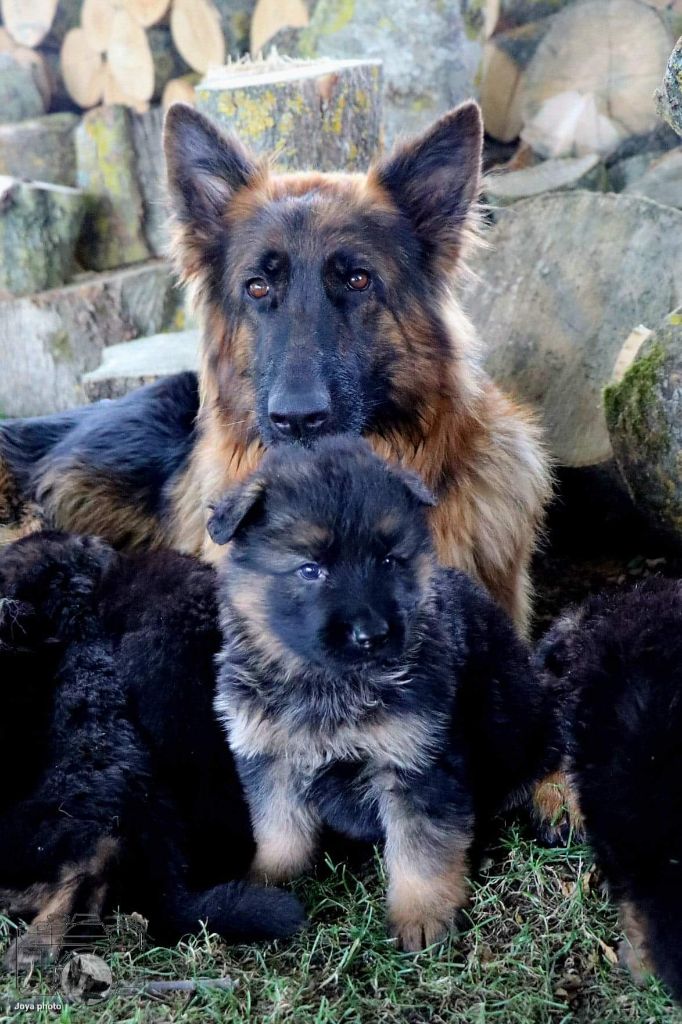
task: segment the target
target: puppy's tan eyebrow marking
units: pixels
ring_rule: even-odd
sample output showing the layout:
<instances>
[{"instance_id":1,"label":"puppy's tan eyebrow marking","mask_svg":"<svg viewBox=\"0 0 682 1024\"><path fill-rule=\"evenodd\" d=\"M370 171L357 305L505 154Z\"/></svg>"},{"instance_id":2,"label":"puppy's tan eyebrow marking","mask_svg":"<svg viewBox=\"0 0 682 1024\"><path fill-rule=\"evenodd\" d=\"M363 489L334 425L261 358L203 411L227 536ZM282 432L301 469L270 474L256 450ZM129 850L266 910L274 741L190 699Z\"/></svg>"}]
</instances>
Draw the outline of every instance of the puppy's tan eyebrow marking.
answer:
<instances>
[{"instance_id":1,"label":"puppy's tan eyebrow marking","mask_svg":"<svg viewBox=\"0 0 682 1024\"><path fill-rule=\"evenodd\" d=\"M401 523L400 516L394 512L388 512L379 519L375 527L376 533L391 539L399 530Z\"/></svg>"},{"instance_id":2,"label":"puppy's tan eyebrow marking","mask_svg":"<svg viewBox=\"0 0 682 1024\"><path fill-rule=\"evenodd\" d=\"M292 545L308 548L312 545L322 547L329 545L333 539L333 533L331 529L322 524L307 520L298 520L292 526L288 534L287 540Z\"/></svg>"}]
</instances>

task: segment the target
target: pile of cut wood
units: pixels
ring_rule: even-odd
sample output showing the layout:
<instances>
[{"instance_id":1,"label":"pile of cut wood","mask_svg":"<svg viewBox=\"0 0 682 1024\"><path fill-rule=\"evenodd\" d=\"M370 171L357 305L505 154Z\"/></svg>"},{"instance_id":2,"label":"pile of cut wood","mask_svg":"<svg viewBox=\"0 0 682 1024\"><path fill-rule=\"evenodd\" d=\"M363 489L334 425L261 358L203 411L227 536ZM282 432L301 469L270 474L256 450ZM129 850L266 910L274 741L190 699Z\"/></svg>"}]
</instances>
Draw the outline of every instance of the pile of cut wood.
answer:
<instances>
[{"instance_id":1,"label":"pile of cut wood","mask_svg":"<svg viewBox=\"0 0 682 1024\"><path fill-rule=\"evenodd\" d=\"M487 0L486 20L481 30L486 36L480 76L480 96L488 135L502 144L520 140L521 146L509 168L513 175L492 178L489 183L489 196L498 206L553 189L609 187L668 201L672 193L678 200L671 205L682 205L682 169L679 152L669 165L654 166L661 155L676 144L673 133L661 126L652 97L661 79L673 43L682 30L682 0Z\"/></svg>"},{"instance_id":2,"label":"pile of cut wood","mask_svg":"<svg viewBox=\"0 0 682 1024\"><path fill-rule=\"evenodd\" d=\"M125 105L141 113L158 100L166 106L175 101L193 102L195 84L208 69L249 51L259 53L281 28L305 26L309 18L305 0L1 0L0 52L8 55L0 71L0 96L7 92L11 66L11 93L20 117L73 107L88 109L101 103Z\"/></svg>"}]
</instances>

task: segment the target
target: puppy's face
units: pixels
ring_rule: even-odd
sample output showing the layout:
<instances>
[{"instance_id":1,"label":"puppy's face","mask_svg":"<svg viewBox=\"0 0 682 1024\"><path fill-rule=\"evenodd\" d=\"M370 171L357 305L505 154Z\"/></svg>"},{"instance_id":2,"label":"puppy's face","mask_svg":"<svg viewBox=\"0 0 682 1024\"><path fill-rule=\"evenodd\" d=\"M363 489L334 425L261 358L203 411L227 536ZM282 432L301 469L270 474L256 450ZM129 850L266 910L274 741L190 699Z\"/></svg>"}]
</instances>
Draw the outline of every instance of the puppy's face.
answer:
<instances>
[{"instance_id":1,"label":"puppy's face","mask_svg":"<svg viewBox=\"0 0 682 1024\"><path fill-rule=\"evenodd\" d=\"M218 506L208 526L212 537L218 543L232 541L222 580L228 602L257 647L270 660L286 661L287 655L332 672L397 663L413 634L416 613L426 598L434 560L425 511L434 500L419 479L388 467L362 442L332 437L320 443L312 453L294 448L276 449L267 456L256 476L232 493Z\"/></svg>"}]
</instances>

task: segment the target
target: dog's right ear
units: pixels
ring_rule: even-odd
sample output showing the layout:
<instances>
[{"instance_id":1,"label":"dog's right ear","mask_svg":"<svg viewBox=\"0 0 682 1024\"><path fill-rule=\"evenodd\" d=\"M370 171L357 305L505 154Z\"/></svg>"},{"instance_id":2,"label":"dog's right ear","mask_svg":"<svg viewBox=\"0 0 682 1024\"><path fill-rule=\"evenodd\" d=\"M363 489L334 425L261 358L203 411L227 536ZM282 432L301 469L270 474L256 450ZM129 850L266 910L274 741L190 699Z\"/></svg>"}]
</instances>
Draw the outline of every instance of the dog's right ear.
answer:
<instances>
[{"instance_id":1,"label":"dog's right ear","mask_svg":"<svg viewBox=\"0 0 682 1024\"><path fill-rule=\"evenodd\" d=\"M231 489L218 503L214 508L207 524L207 530L212 541L220 546L229 542L242 530L254 521L262 510L265 497L265 484L262 478L256 477Z\"/></svg>"},{"instance_id":2,"label":"dog's right ear","mask_svg":"<svg viewBox=\"0 0 682 1024\"><path fill-rule=\"evenodd\" d=\"M220 132L211 121L189 106L178 103L169 107L164 126L164 140L168 185L174 213L182 223L190 223L209 232L220 225L220 220L230 199L237 190L245 186L258 171L258 165L237 139Z\"/></svg>"}]
</instances>

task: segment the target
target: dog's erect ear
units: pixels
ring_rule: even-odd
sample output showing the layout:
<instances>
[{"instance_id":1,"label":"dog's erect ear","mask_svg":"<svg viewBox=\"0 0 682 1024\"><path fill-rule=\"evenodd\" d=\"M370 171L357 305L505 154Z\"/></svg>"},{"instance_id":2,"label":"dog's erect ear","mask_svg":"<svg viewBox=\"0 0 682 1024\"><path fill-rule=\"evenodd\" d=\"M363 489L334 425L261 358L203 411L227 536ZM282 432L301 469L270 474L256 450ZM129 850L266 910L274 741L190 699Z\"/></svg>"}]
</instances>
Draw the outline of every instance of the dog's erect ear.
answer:
<instances>
[{"instance_id":1,"label":"dog's erect ear","mask_svg":"<svg viewBox=\"0 0 682 1024\"><path fill-rule=\"evenodd\" d=\"M219 545L226 544L235 537L237 533L253 522L262 510L265 494L265 484L262 478L255 477L231 489L215 506L207 524L208 533L213 542Z\"/></svg>"},{"instance_id":2,"label":"dog's erect ear","mask_svg":"<svg viewBox=\"0 0 682 1024\"><path fill-rule=\"evenodd\" d=\"M425 483L420 475L413 471L402 468L391 470L397 473L404 485L410 493L420 504L432 507L437 505L437 498L431 490Z\"/></svg>"},{"instance_id":3,"label":"dog's erect ear","mask_svg":"<svg viewBox=\"0 0 682 1024\"><path fill-rule=\"evenodd\" d=\"M183 104L174 104L168 109L164 129L164 139L168 184L174 212L179 219L204 225L208 228L219 220L233 194L248 183L251 177L257 173L257 165L247 151L236 138L222 134L209 120L192 108Z\"/></svg>"},{"instance_id":4,"label":"dog's erect ear","mask_svg":"<svg viewBox=\"0 0 682 1024\"><path fill-rule=\"evenodd\" d=\"M409 219L427 254L452 260L458 256L464 226L471 207L480 193L483 126L479 106L470 100L442 117L424 134L398 148L370 172L370 177L389 192L393 200Z\"/></svg>"}]
</instances>

